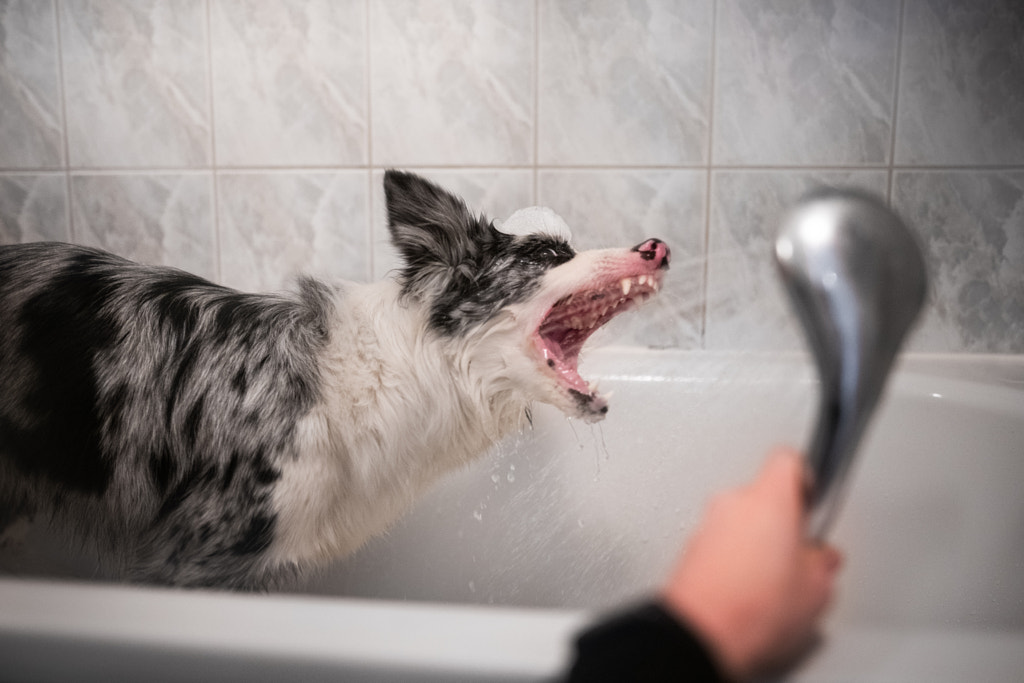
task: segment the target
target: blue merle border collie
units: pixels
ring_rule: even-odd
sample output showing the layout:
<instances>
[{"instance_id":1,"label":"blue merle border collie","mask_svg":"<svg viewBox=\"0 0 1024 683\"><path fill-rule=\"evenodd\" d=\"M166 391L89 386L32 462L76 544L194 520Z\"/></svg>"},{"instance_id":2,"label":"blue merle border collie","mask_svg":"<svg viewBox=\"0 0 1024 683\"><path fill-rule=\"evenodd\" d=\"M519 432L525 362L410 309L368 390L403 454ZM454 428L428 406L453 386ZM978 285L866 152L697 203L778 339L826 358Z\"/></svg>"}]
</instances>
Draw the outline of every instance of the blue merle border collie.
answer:
<instances>
[{"instance_id":1,"label":"blue merle border collie","mask_svg":"<svg viewBox=\"0 0 1024 683\"><path fill-rule=\"evenodd\" d=\"M597 327L657 292L670 258L666 244L651 238L632 248L573 252L564 222L547 208L522 209L500 225L472 214L460 199L414 174L388 170L384 179L390 238L405 262L395 278L369 285L300 278L293 295L244 294L172 268L140 265L99 250L57 243L0 246L0 526L18 516L37 516L78 542L90 543L124 579L173 585L265 589L353 550L388 527L432 480L482 455L493 443L528 421L530 402L542 400L585 422L603 419L608 402L576 372L580 348Z\"/></svg>"}]
</instances>

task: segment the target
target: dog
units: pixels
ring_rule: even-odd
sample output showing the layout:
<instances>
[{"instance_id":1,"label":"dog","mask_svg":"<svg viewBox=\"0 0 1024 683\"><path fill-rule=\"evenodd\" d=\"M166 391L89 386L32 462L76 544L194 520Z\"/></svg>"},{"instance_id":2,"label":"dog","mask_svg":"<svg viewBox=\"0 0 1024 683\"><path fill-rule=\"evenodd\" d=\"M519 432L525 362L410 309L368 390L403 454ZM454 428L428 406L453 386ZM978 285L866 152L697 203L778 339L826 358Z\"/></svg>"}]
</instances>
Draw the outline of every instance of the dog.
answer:
<instances>
[{"instance_id":1,"label":"dog","mask_svg":"<svg viewBox=\"0 0 1024 683\"><path fill-rule=\"evenodd\" d=\"M331 283L302 276L291 294L244 294L172 268L141 265L95 249L56 243L0 246L0 521L33 515L92 547L127 581L262 591L359 548L369 538L385 531L432 481L484 454L492 444L528 423L531 403L542 401L589 423L604 418L609 404L578 372L579 351L594 329L657 292L670 262L669 247L655 238L630 248L574 252L565 223L550 209L524 208L499 225L470 212L462 200L418 175L389 169L384 177L389 236L403 262L392 278L372 284Z\"/></svg>"}]
</instances>

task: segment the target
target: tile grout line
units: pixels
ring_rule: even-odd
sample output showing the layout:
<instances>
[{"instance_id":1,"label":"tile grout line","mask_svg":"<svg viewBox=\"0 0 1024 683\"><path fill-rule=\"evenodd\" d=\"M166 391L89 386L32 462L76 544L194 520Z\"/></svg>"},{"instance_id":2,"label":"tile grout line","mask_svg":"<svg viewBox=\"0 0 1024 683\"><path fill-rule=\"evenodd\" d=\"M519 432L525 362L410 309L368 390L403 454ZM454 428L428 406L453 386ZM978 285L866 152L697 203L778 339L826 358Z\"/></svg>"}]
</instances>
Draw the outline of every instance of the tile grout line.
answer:
<instances>
[{"instance_id":1,"label":"tile grout line","mask_svg":"<svg viewBox=\"0 0 1024 683\"><path fill-rule=\"evenodd\" d=\"M540 166L539 153L540 85L540 27L541 15L540 0L534 0L533 75L534 79L533 86L533 150L532 179L533 183L532 196L532 204L540 205L539 188L539 170Z\"/></svg>"},{"instance_id":2,"label":"tile grout line","mask_svg":"<svg viewBox=\"0 0 1024 683\"><path fill-rule=\"evenodd\" d=\"M707 163L705 169L704 258L702 276L700 339L700 349L707 349L707 337L709 290L709 271L712 203L712 180L714 165L714 124L716 89L717 82L716 77L717 62L716 58L719 3L713 0L710 31L709 90L707 149Z\"/></svg>"},{"instance_id":3,"label":"tile grout line","mask_svg":"<svg viewBox=\"0 0 1024 683\"><path fill-rule=\"evenodd\" d=\"M62 4L61 0L54 0L54 25L57 53L57 59L62 125L63 172L65 183L65 219L68 241L75 243L75 227L72 200L71 168L67 109L66 80L64 70L64 55L60 17Z\"/></svg>"},{"instance_id":4,"label":"tile grout line","mask_svg":"<svg viewBox=\"0 0 1024 683\"><path fill-rule=\"evenodd\" d=\"M367 240L367 261L365 273L368 280L372 282L376 279L376 248L374 225L374 157L373 134L373 107L372 84L373 73L372 64L372 39L371 0L364 0L363 5L365 14L364 19L364 27L365 39L364 47L365 65L364 69L366 104L366 180L367 192L365 205L366 213L366 222L364 229Z\"/></svg>"},{"instance_id":5,"label":"tile grout line","mask_svg":"<svg viewBox=\"0 0 1024 683\"><path fill-rule=\"evenodd\" d=\"M700 165L627 165L615 166L559 165L545 166L544 170L563 172L582 172L593 173L631 171L703 171L741 173L810 173L833 172L887 172L891 169L896 172L940 173L1011 172L1024 172L1024 164L951 165L929 164L886 165L882 164L862 165L758 166L704 164ZM208 173L210 168L145 166L117 167L78 167L71 169L60 167L26 167L0 168L0 176L8 176L29 174L86 176L91 175L195 175ZM279 174L297 172L360 172L368 169L365 164L335 165L257 166L217 166L218 171L225 174ZM420 171L439 170L449 171L464 170L477 170L532 171L535 166L528 164L407 164L401 168ZM387 166L372 165L370 170L383 171Z\"/></svg>"},{"instance_id":6,"label":"tile grout line","mask_svg":"<svg viewBox=\"0 0 1024 683\"><path fill-rule=\"evenodd\" d=\"M894 189L896 162L896 151L899 104L903 50L906 4L905 0L900 0L899 15L897 19L897 40L894 73L892 116L890 134L889 157L887 185L887 196L890 207L895 205Z\"/></svg>"},{"instance_id":7,"label":"tile grout line","mask_svg":"<svg viewBox=\"0 0 1024 683\"><path fill-rule=\"evenodd\" d=\"M205 16L208 108L210 133L209 137L211 170L210 175L210 182L212 217L213 247L215 256L214 269L217 282L223 282L223 259L220 229L220 222L219 171L216 141L216 115L214 93L213 48L212 39L212 14L210 4L211 0L204 0Z\"/></svg>"},{"instance_id":8,"label":"tile grout line","mask_svg":"<svg viewBox=\"0 0 1024 683\"><path fill-rule=\"evenodd\" d=\"M756 166L703 164L699 165L629 165L612 166L562 165L545 166L544 170L594 173L628 171L705 171L741 173L769 173L871 172L875 171L888 172L891 167L894 172L942 173L1017 172L1024 171L1024 164L951 165L925 164L888 165L882 164L866 165ZM159 174L192 175L209 173L209 168L144 166L126 167L79 167L72 169L61 167L11 167L0 169L0 176L23 175L27 174L84 176L91 175L144 175ZM217 171L226 174L238 174L310 172L359 172L368 169L365 164L335 165L325 166L307 165L285 166L218 166ZM532 171L534 165L470 164L409 164L402 167L411 170L481 170ZM385 166L372 165L370 170L383 171Z\"/></svg>"}]
</instances>

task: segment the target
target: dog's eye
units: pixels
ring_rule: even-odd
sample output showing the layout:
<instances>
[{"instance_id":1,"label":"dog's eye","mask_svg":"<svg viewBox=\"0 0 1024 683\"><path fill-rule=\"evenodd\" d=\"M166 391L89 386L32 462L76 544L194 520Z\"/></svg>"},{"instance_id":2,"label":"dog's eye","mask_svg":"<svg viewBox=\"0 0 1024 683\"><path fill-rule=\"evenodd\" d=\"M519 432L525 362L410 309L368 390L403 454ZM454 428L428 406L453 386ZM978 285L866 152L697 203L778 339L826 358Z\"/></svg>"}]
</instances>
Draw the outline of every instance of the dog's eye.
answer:
<instances>
[{"instance_id":1,"label":"dog's eye","mask_svg":"<svg viewBox=\"0 0 1024 683\"><path fill-rule=\"evenodd\" d=\"M520 243L516 248L517 256L525 262L530 262L545 267L552 267L570 261L575 254L569 245L545 238L531 237Z\"/></svg>"},{"instance_id":2,"label":"dog's eye","mask_svg":"<svg viewBox=\"0 0 1024 683\"><path fill-rule=\"evenodd\" d=\"M553 266L562 264L571 259L573 255L571 250L554 246L543 246L536 254L536 259L539 263L548 264Z\"/></svg>"}]
</instances>

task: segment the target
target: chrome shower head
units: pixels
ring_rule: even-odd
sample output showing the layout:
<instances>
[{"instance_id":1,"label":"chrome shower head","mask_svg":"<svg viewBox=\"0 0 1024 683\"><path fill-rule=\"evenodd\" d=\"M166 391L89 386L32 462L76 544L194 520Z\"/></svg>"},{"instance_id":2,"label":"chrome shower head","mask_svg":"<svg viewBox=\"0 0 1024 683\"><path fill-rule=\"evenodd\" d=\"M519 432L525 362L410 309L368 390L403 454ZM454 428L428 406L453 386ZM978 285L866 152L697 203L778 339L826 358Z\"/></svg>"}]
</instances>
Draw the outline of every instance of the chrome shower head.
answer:
<instances>
[{"instance_id":1,"label":"chrome shower head","mask_svg":"<svg viewBox=\"0 0 1024 683\"><path fill-rule=\"evenodd\" d=\"M926 270L919 244L903 222L876 197L857 191L820 188L801 199L786 217L775 245L775 256L781 277L805 332L820 375L821 393L817 427L807 454L813 479L809 495L810 515L809 534L816 539L824 536L834 517L853 455L882 391L895 356L923 304L926 292Z\"/></svg>"}]
</instances>

